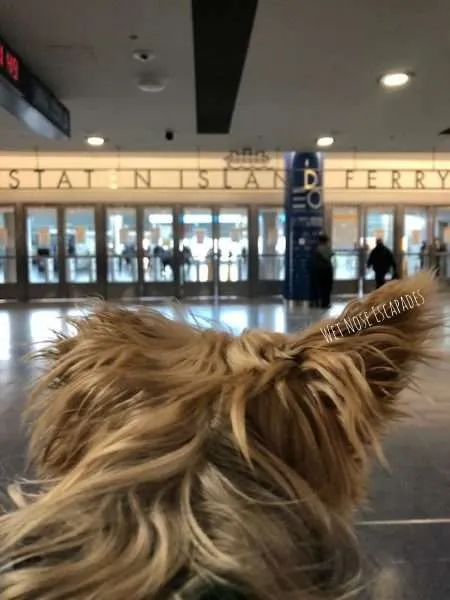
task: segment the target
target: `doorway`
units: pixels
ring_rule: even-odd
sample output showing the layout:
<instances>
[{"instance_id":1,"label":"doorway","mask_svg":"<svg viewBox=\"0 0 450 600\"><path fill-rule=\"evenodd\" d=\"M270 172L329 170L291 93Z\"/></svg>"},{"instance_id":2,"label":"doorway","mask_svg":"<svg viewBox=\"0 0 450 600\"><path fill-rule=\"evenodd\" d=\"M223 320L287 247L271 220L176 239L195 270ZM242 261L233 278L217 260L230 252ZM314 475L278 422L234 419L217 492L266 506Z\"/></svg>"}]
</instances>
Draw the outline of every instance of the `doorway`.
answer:
<instances>
[{"instance_id":1,"label":"doorway","mask_svg":"<svg viewBox=\"0 0 450 600\"><path fill-rule=\"evenodd\" d=\"M430 254L429 249L431 240L429 238L429 210L425 207L408 207L404 209L403 218L403 227L400 254L402 276L409 276L414 274L421 270L430 266Z\"/></svg>"},{"instance_id":2,"label":"doorway","mask_svg":"<svg viewBox=\"0 0 450 600\"><path fill-rule=\"evenodd\" d=\"M64 257L65 267L64 271L66 292L64 297L77 298L98 295L101 291L98 285L97 252L97 239L95 207L72 207L64 208L64 217L63 221L64 231Z\"/></svg>"},{"instance_id":3,"label":"doorway","mask_svg":"<svg viewBox=\"0 0 450 600\"><path fill-rule=\"evenodd\" d=\"M258 256L256 276L258 285L256 292L258 296L276 296L283 294L283 287L285 276L285 250L286 246L285 229L285 213L283 208L268 206L259 209L257 215L257 250Z\"/></svg>"},{"instance_id":4,"label":"doorway","mask_svg":"<svg viewBox=\"0 0 450 600\"><path fill-rule=\"evenodd\" d=\"M249 216L247 207L228 207L224 208L204 207L182 207L179 213L179 237L177 262L179 271L179 297L195 297L244 296L249 294Z\"/></svg>"},{"instance_id":5,"label":"doorway","mask_svg":"<svg viewBox=\"0 0 450 600\"><path fill-rule=\"evenodd\" d=\"M96 226L95 207L87 206L41 206L35 207L28 206L25 211L26 219L26 256L28 279L28 291L27 295L29 299L70 298L99 295L101 290L98 284Z\"/></svg>"},{"instance_id":6,"label":"doorway","mask_svg":"<svg viewBox=\"0 0 450 600\"><path fill-rule=\"evenodd\" d=\"M140 297L141 293L139 282L138 251L137 220L137 207L116 206L112 207L108 206L106 210L106 251L107 263L106 272L108 297L114 299Z\"/></svg>"},{"instance_id":7,"label":"doorway","mask_svg":"<svg viewBox=\"0 0 450 600\"><path fill-rule=\"evenodd\" d=\"M151 297L170 297L177 296L176 285L178 281L175 246L174 207L143 207L142 219L143 229L141 249L142 253L141 259L143 283L143 295Z\"/></svg>"},{"instance_id":8,"label":"doorway","mask_svg":"<svg viewBox=\"0 0 450 600\"><path fill-rule=\"evenodd\" d=\"M58 216L58 207L26 207L26 244L28 275L28 298L33 299L54 298L63 297L61 287L61 251L62 230Z\"/></svg>"},{"instance_id":9,"label":"doorway","mask_svg":"<svg viewBox=\"0 0 450 600\"><path fill-rule=\"evenodd\" d=\"M361 267L363 274L363 294L369 293L375 289L375 275L373 269L367 267L367 263L371 250L375 247L377 239L382 239L385 245L393 252L395 252L394 217L395 213L393 207L380 208L374 207L370 207L365 209L364 230L364 235L361 239L361 244L363 249L362 256L363 256Z\"/></svg>"},{"instance_id":10,"label":"doorway","mask_svg":"<svg viewBox=\"0 0 450 600\"><path fill-rule=\"evenodd\" d=\"M334 254L334 293L340 295L354 295L358 294L360 285L360 278L361 246L359 241L361 236L361 215L360 208L355 206L340 206L331 208L331 241Z\"/></svg>"},{"instance_id":11,"label":"doorway","mask_svg":"<svg viewBox=\"0 0 450 600\"><path fill-rule=\"evenodd\" d=\"M17 250L16 215L14 206L0 206L0 299L15 299L17 296L17 284L18 280L17 267Z\"/></svg>"},{"instance_id":12,"label":"doorway","mask_svg":"<svg viewBox=\"0 0 450 600\"><path fill-rule=\"evenodd\" d=\"M450 254L449 250L450 240L450 207L437 207L435 211L433 238L432 243L430 243L430 267L434 268L435 272L439 279L440 284L447 290L450 285Z\"/></svg>"}]
</instances>

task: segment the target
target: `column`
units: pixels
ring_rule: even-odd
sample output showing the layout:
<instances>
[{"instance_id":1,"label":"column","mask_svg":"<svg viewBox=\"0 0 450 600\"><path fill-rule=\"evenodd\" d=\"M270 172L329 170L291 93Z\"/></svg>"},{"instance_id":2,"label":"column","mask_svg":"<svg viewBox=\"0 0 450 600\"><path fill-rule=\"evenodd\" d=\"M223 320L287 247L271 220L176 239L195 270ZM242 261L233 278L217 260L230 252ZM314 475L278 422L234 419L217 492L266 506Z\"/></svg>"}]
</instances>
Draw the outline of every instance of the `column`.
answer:
<instances>
[{"instance_id":1,"label":"column","mask_svg":"<svg viewBox=\"0 0 450 600\"><path fill-rule=\"evenodd\" d=\"M6 258L5 269L5 283L16 283L17 279L16 266L16 251L15 228L15 216L13 211L9 212L5 211L3 214L6 238L5 253L8 258Z\"/></svg>"},{"instance_id":2,"label":"column","mask_svg":"<svg viewBox=\"0 0 450 600\"><path fill-rule=\"evenodd\" d=\"M285 299L305 302L310 300L310 274L311 254L319 234L324 231L324 209L322 197L323 163L321 154L315 153L308 153L290 152L285 156L286 172L285 203L286 223L285 229L286 241L284 294Z\"/></svg>"}]
</instances>

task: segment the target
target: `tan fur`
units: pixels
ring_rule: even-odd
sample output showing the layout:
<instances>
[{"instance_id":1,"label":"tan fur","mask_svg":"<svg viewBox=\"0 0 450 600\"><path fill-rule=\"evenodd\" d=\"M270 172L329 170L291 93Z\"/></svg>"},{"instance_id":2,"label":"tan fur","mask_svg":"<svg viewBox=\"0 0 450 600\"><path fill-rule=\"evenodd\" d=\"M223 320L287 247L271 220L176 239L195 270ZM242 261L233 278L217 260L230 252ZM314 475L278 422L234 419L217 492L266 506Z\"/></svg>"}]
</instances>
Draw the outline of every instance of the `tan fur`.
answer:
<instances>
[{"instance_id":1,"label":"tan fur","mask_svg":"<svg viewBox=\"0 0 450 600\"><path fill-rule=\"evenodd\" d=\"M378 438L390 421L401 415L397 395L411 383L415 365L434 356L429 340L442 324L432 275L423 273L409 279L393 282L347 308L340 322L419 289L425 302L350 336L346 330L329 344L321 331L333 322L323 322L295 335L250 330L239 336L195 328L146 310L137 313L101 303L89 316L74 322L75 336L61 338L44 353L51 366L37 386L30 403L31 436L30 457L41 484L42 493L0 520L0 564L17 566L0 574L1 600L53 599L91 600L150 600L185 597L209 581L233 581L256 599L311 600L351 597L357 586L360 567L357 548L348 520L349 511L364 497L369 457L373 451L381 455ZM185 569L180 591L167 590L179 569ZM19 564L39 558L40 563Z\"/></svg>"}]
</instances>

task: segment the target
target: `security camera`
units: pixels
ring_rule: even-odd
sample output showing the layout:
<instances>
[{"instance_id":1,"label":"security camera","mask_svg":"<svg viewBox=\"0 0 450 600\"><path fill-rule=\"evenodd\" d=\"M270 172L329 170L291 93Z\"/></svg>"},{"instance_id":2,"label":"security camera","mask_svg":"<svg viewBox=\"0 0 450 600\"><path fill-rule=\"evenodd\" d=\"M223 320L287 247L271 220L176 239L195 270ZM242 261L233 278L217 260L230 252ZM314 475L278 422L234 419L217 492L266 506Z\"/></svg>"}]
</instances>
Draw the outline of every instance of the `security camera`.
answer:
<instances>
[{"instance_id":1,"label":"security camera","mask_svg":"<svg viewBox=\"0 0 450 600\"><path fill-rule=\"evenodd\" d=\"M173 141L174 137L174 133L173 130L167 129L165 132L165 137L166 141Z\"/></svg>"},{"instance_id":2,"label":"security camera","mask_svg":"<svg viewBox=\"0 0 450 600\"><path fill-rule=\"evenodd\" d=\"M154 55L150 50L140 49L142 50L137 50L133 52L133 58L138 61L143 62L148 62L154 59Z\"/></svg>"}]
</instances>

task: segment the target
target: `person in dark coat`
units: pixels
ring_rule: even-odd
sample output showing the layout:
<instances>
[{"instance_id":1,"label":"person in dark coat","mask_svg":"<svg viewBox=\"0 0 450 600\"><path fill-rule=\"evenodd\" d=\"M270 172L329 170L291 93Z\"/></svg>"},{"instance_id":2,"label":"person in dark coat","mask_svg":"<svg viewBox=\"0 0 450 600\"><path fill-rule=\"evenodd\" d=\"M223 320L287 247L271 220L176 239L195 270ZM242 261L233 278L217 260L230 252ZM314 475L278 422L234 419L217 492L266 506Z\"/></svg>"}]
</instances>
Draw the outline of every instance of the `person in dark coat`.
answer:
<instances>
[{"instance_id":1,"label":"person in dark coat","mask_svg":"<svg viewBox=\"0 0 450 600\"><path fill-rule=\"evenodd\" d=\"M311 307L329 308L331 304L331 295L333 284L333 265L332 258L334 254L331 249L328 236L320 234L317 247L313 250L311 264Z\"/></svg>"},{"instance_id":2,"label":"person in dark coat","mask_svg":"<svg viewBox=\"0 0 450 600\"><path fill-rule=\"evenodd\" d=\"M387 273L392 270L392 274L393 278L398 278L396 261L391 250L385 246L382 239L377 239L375 248L371 252L368 259L367 266L368 268L372 268L375 274L376 289L384 285Z\"/></svg>"},{"instance_id":3,"label":"person in dark coat","mask_svg":"<svg viewBox=\"0 0 450 600\"><path fill-rule=\"evenodd\" d=\"M427 249L427 245L425 241L423 241L421 245L419 253L420 269L424 269L425 265L425 259L427 255L428 250Z\"/></svg>"}]
</instances>

